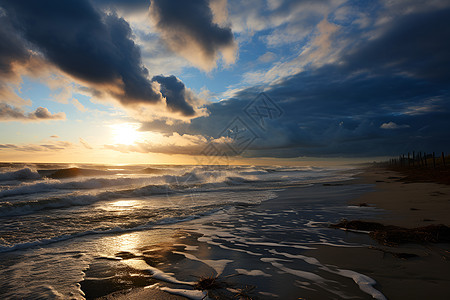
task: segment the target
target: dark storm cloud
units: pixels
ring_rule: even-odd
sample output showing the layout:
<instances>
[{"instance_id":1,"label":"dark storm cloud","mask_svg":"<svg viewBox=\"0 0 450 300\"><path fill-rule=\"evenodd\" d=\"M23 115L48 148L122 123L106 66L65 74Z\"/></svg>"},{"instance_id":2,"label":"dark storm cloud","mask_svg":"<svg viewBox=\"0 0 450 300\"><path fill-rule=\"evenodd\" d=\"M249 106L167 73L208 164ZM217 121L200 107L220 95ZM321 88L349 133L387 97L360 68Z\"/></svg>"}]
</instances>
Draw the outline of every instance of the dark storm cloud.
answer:
<instances>
[{"instance_id":1,"label":"dark storm cloud","mask_svg":"<svg viewBox=\"0 0 450 300\"><path fill-rule=\"evenodd\" d=\"M8 17L0 11L0 76L6 76L11 75L12 69L12 64L16 62L21 62L26 61L29 57L28 50L23 46L24 41L16 34L12 26Z\"/></svg>"},{"instance_id":2,"label":"dark storm cloud","mask_svg":"<svg viewBox=\"0 0 450 300\"><path fill-rule=\"evenodd\" d=\"M122 9L126 11L147 10L150 5L150 0L93 0L93 3L97 6L101 7L102 8L115 8Z\"/></svg>"},{"instance_id":3,"label":"dark storm cloud","mask_svg":"<svg viewBox=\"0 0 450 300\"><path fill-rule=\"evenodd\" d=\"M0 6L2 6L12 21L17 32L25 38L32 48L43 54L45 58L67 73L100 89L109 86L110 92L124 104L151 103L159 101L161 97L158 91L153 90L151 83L147 78L148 72L146 68L142 66L140 50L131 38L132 34L129 24L123 19L114 14L106 15L93 7L88 0L72 0L62 1L56 0L30 1L0 1ZM13 58L2 55L2 59L11 62ZM17 42L12 44L19 50L23 49Z\"/></svg>"},{"instance_id":4,"label":"dark storm cloud","mask_svg":"<svg viewBox=\"0 0 450 300\"><path fill-rule=\"evenodd\" d=\"M4 103L0 103L0 121L31 121L54 120L63 120L67 117L62 112L53 114L49 112L47 108L39 107L34 111L30 113L26 114L23 110L14 107Z\"/></svg>"},{"instance_id":5,"label":"dark storm cloud","mask_svg":"<svg viewBox=\"0 0 450 300\"><path fill-rule=\"evenodd\" d=\"M14 149L18 148L18 146L11 144L0 144L0 149Z\"/></svg>"},{"instance_id":6,"label":"dark storm cloud","mask_svg":"<svg viewBox=\"0 0 450 300\"><path fill-rule=\"evenodd\" d=\"M185 116L191 116L195 114L193 107L189 103L189 95L188 95L184 84L174 76L164 76L160 75L158 76L153 76L152 81L158 82L161 86L161 92L162 96L166 98L166 104L169 110L182 113Z\"/></svg>"},{"instance_id":7,"label":"dark storm cloud","mask_svg":"<svg viewBox=\"0 0 450 300\"><path fill-rule=\"evenodd\" d=\"M450 47L450 8L424 13L414 13L393 21L391 25L382 36L351 53L344 58L350 71L356 69L365 69L374 72L387 72L407 73L416 77L450 82L449 72L450 66L450 57L449 53Z\"/></svg>"},{"instance_id":8,"label":"dark storm cloud","mask_svg":"<svg viewBox=\"0 0 450 300\"><path fill-rule=\"evenodd\" d=\"M221 27L213 22L213 14L207 0L188 1L182 0L174 0L170 1L162 0L154 0L151 5L150 12L156 24L156 28L162 33L162 36L172 50L184 56L189 60L205 69L210 69L214 66L217 55L221 50L227 61L233 60L234 53L224 53L223 50L234 48L234 38L230 27Z\"/></svg>"},{"instance_id":9,"label":"dark storm cloud","mask_svg":"<svg viewBox=\"0 0 450 300\"><path fill-rule=\"evenodd\" d=\"M340 59L338 63L307 70L286 78L266 88L266 92L283 110L283 116L272 120L266 119L266 127L264 132L244 113L244 109L264 87L256 87L239 92L234 98L208 105L209 115L193 119L190 124L175 124L171 127L161 122L144 123L142 130L151 129L169 133L174 130L181 134L187 133L217 137L237 115L259 136L243 153L247 156L291 157L306 156L363 156L394 155L410 151L450 151L450 141L448 133L450 115L449 65L450 41L450 9L404 16L391 22L378 38L368 41Z\"/></svg>"}]
</instances>

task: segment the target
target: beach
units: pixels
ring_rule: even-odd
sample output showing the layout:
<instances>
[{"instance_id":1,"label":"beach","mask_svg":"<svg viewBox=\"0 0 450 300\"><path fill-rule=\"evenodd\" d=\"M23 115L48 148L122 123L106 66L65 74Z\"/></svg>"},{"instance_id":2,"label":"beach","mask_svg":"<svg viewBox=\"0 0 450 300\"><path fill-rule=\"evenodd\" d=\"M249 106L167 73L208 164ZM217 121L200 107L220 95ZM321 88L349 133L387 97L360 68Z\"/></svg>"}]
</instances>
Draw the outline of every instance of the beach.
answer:
<instances>
[{"instance_id":1,"label":"beach","mask_svg":"<svg viewBox=\"0 0 450 300\"><path fill-rule=\"evenodd\" d=\"M40 298L73 299L215 299L353 299L446 299L450 291L449 244L404 244L393 246L381 245L366 233L330 228L334 224L343 219L372 221L412 228L432 224L448 224L449 186L441 184L403 181L404 175L378 168L321 169L234 167L233 176L211 187L211 180L200 190L196 181L194 190L160 195L153 192L143 197L143 191L149 191L149 186L137 187L129 198L124 198L127 192L121 189L121 197L104 200L105 194L99 193L97 202L54 210L47 207L43 210L14 217L24 223L45 213L63 214L66 223L71 213L86 217L84 210L98 210L90 222L116 222L102 231L98 227L70 236L63 236L33 244L19 244L2 253L1 291L3 298L30 298L38 294ZM231 174L230 169L210 167L194 174L200 179L200 174ZM137 223L140 219L149 217L150 212L153 216L157 211L163 217L159 222ZM148 213L133 218L136 204ZM237 178L238 173L241 177L251 174L252 182ZM109 216L111 208L119 209ZM58 181L66 187L70 182ZM157 174L148 179L155 182ZM43 189L41 181L36 187ZM128 177L120 179L128 183ZM51 181L52 188L58 183ZM289 175L284 182L279 180Z\"/></svg>"},{"instance_id":2,"label":"beach","mask_svg":"<svg viewBox=\"0 0 450 300\"><path fill-rule=\"evenodd\" d=\"M160 0L70 0L62 1L0 0L0 227L0 300L30 299L69 300L220 300L413 299L450 300L450 0L416 1L393 1L207 0L190 1Z\"/></svg>"},{"instance_id":3,"label":"beach","mask_svg":"<svg viewBox=\"0 0 450 300\"><path fill-rule=\"evenodd\" d=\"M267 242L255 243L245 247L245 251L259 253L262 248L272 254L271 259L262 259L256 255L252 257L239 256L237 264L250 265L253 270L240 270L240 279L228 280L233 283L252 284L258 292L247 296L256 298L303 299L335 299L346 298L351 295L363 298L390 299L446 299L450 291L449 244L410 244L393 247L387 247L373 242L364 234L348 232L342 238L350 244L346 246L325 242L310 244L304 248L298 242L302 240L303 236L294 232L277 235L277 230L267 230L263 227L279 228L285 226L281 221L280 214L276 214L276 224L267 224L274 212L281 208L285 211L305 210L305 199L312 196L298 197L305 191L291 188L278 193L278 198L264 203L258 208L258 218L251 217L251 226L246 230L265 235ZM376 214L368 217L366 212L361 213L361 219L412 228L432 223L449 225L449 203L450 187L442 184L402 181L403 175L396 172L375 168L365 168L354 181L330 184L330 188L334 193L337 186L345 185L374 184L375 190L359 195L347 195L349 208L360 210L377 210ZM223 249L230 250L224 244L217 241L235 238L233 235L225 234L221 236L219 231L213 234L214 240L211 239L211 233L203 235L205 241L220 247L211 247L208 256L225 257ZM347 285L336 288L325 288L324 283L343 271L349 271ZM285 271L283 275L260 271L268 269L263 262L271 262L273 267ZM405 253L417 255L417 257L406 259L396 257L394 253ZM153 294L155 290L147 291L143 289L134 291L140 296ZM365 285L364 275L374 279L376 283ZM227 224L230 229L244 223L241 218L236 224ZM284 267L283 263L288 260L294 267ZM366 294L357 292L357 286L361 290L366 289ZM134 294L128 294L116 299L124 299ZM198 241L188 239L192 243L198 245ZM369 206L360 206L363 202ZM290 222L297 222L293 217ZM295 275L291 278L285 275ZM273 235L267 236L268 231Z\"/></svg>"}]
</instances>

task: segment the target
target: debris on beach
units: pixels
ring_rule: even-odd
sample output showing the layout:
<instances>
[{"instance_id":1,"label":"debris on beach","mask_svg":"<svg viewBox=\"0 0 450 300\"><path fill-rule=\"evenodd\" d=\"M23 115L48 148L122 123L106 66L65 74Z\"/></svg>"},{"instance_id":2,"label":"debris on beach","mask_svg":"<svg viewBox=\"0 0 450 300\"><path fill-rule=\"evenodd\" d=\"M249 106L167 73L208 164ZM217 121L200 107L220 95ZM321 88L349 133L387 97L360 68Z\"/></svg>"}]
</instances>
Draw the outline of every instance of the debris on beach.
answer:
<instances>
[{"instance_id":1,"label":"debris on beach","mask_svg":"<svg viewBox=\"0 0 450 300\"><path fill-rule=\"evenodd\" d=\"M209 276L207 277L202 277L198 280L194 286L194 289L208 292L208 297L212 299L249 299L247 300L255 299L251 294L256 287L252 285L237 286L237 284L229 283L221 279L217 276ZM233 274L225 277L226 278L238 275L240 274Z\"/></svg>"},{"instance_id":2,"label":"debris on beach","mask_svg":"<svg viewBox=\"0 0 450 300\"><path fill-rule=\"evenodd\" d=\"M194 288L200 290L205 290L220 289L226 287L226 283L222 282L219 279L218 281L218 277L212 276L208 276L210 277L202 277L195 283Z\"/></svg>"},{"instance_id":3,"label":"debris on beach","mask_svg":"<svg viewBox=\"0 0 450 300\"><path fill-rule=\"evenodd\" d=\"M370 246L369 249L377 250L382 252L385 254L390 254L397 258L399 258L405 260L412 258L415 258L420 256L418 255L413 253L399 252L395 252L391 251L376 247Z\"/></svg>"},{"instance_id":4,"label":"debris on beach","mask_svg":"<svg viewBox=\"0 0 450 300\"><path fill-rule=\"evenodd\" d=\"M331 224L330 227L335 228L355 231L360 232L368 232L370 237L374 239L380 244L388 246L393 246L405 243L446 243L450 242L450 227L442 224L436 225L430 225L422 227L412 228L406 228L390 225L384 225L379 223L356 220L350 221L344 219L336 224Z\"/></svg>"}]
</instances>

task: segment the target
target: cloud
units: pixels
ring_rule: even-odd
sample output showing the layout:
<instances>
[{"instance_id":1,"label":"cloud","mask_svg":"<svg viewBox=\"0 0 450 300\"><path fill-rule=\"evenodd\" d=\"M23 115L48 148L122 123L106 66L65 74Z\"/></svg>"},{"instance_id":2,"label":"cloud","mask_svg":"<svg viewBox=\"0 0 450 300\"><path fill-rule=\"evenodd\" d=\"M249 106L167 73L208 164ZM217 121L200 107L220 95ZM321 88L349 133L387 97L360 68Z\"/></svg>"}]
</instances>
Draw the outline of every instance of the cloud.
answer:
<instances>
[{"instance_id":1,"label":"cloud","mask_svg":"<svg viewBox=\"0 0 450 300\"><path fill-rule=\"evenodd\" d=\"M13 144L0 144L0 149L15 149L19 147Z\"/></svg>"},{"instance_id":2,"label":"cloud","mask_svg":"<svg viewBox=\"0 0 450 300\"><path fill-rule=\"evenodd\" d=\"M380 127L380 128L385 129L394 129L409 128L410 126L406 124L404 124L400 125L393 122L389 122L387 123L383 123Z\"/></svg>"},{"instance_id":3,"label":"cloud","mask_svg":"<svg viewBox=\"0 0 450 300\"><path fill-rule=\"evenodd\" d=\"M177 0L170 1L160 0L155 0L151 2L150 10L150 14L154 23L162 38L173 51L180 54L196 66L208 71L214 68L220 53L227 64L233 63L235 59L237 45L230 27L222 27L214 22L214 16L208 0L191 1Z\"/></svg>"},{"instance_id":4,"label":"cloud","mask_svg":"<svg viewBox=\"0 0 450 300\"><path fill-rule=\"evenodd\" d=\"M140 10L147 10L150 4L150 0L93 0L93 3L97 6L102 7L100 8L120 9L124 10L128 12L134 12Z\"/></svg>"},{"instance_id":5,"label":"cloud","mask_svg":"<svg viewBox=\"0 0 450 300\"><path fill-rule=\"evenodd\" d=\"M259 57L258 56L258 61L265 63L270 62L276 59L276 54L272 52L269 51L267 52Z\"/></svg>"},{"instance_id":6,"label":"cloud","mask_svg":"<svg viewBox=\"0 0 450 300\"><path fill-rule=\"evenodd\" d=\"M393 155L414 149L418 151L433 151L450 147L447 128L450 115L450 100L448 68L449 58L445 53L450 53L450 10L428 10L424 12L404 15L384 24L376 36L359 40L359 35L366 33L348 31L342 38L357 41L336 59L324 64L312 65L268 85L255 86L235 92L233 97L206 106L210 114L192 119L189 123L168 124L161 121L144 122L142 130L157 131L168 134L172 132L218 138L237 115L257 134L258 138L247 147L243 155L252 157L346 156L355 157ZM243 111L263 89L283 110L283 116L274 119L266 118L266 127L264 131ZM318 44L328 47L328 40L318 40Z\"/></svg>"},{"instance_id":7,"label":"cloud","mask_svg":"<svg viewBox=\"0 0 450 300\"><path fill-rule=\"evenodd\" d=\"M8 40L13 40L12 46L7 49L7 55L2 55L3 65L11 64L16 60L26 58L25 54L32 50L39 54L70 76L96 91L113 97L118 100L124 105L131 105L161 102L161 95L148 79L148 70L142 65L140 49L133 41L131 28L127 22L113 13L106 14L94 8L88 0L70 0L63 3L55 0L43 3L34 1L14 1L3 4L11 23L15 24L14 29L9 28L12 33ZM18 40L17 36L23 36L29 49L25 49L25 43ZM18 53L14 57L8 53Z\"/></svg>"},{"instance_id":8,"label":"cloud","mask_svg":"<svg viewBox=\"0 0 450 300\"><path fill-rule=\"evenodd\" d=\"M3 12L0 16L0 37L4 42L0 47L0 78L5 80L0 83L0 102L22 106L30 103L20 98L11 85L13 80L15 85L20 86L21 76L33 72L37 78L52 89L54 100L64 103L73 103L81 112L87 109L76 99L72 98L74 92L82 93L98 101L112 101L118 103L127 110L139 114L147 108L167 104L165 108L170 113L163 113L166 118L192 118L196 113L189 102L195 95L187 88L172 93L170 99L162 96L161 86L168 95L170 88L151 80L149 70L144 66L140 48L129 23L115 13L116 9L130 12L150 6L150 1L109 1L69 0L62 3L56 0L38 1L9 1L0 3ZM214 58L210 63L215 63L215 56L220 52L227 53L227 47L234 44L233 36L229 28L222 28L212 22L212 14L206 1L195 4L184 2L179 6L167 7L167 4L159 4L173 11L164 11L172 21L168 20L170 24L183 6L188 6L193 11L205 14L197 20L211 24L186 24L186 32L191 34L191 39L185 49L191 48L191 43L201 46L204 57ZM187 22L194 19L186 16L181 22ZM45 74L41 74L43 69L47 69ZM152 40L155 44L159 40Z\"/></svg>"},{"instance_id":9,"label":"cloud","mask_svg":"<svg viewBox=\"0 0 450 300\"><path fill-rule=\"evenodd\" d=\"M8 150L26 152L35 152L60 151L68 149L73 147L74 146L71 142L65 141L55 141L57 142L53 142L44 144L27 144L21 145L7 144L0 144L0 152L2 149L7 151Z\"/></svg>"},{"instance_id":10,"label":"cloud","mask_svg":"<svg viewBox=\"0 0 450 300\"><path fill-rule=\"evenodd\" d=\"M2 41L0 45L0 77L11 76L13 73L14 64L18 62L23 62L28 60L30 56L29 52L27 50L23 45L24 41L16 34L14 29L8 17L0 12L0 40Z\"/></svg>"},{"instance_id":11,"label":"cloud","mask_svg":"<svg viewBox=\"0 0 450 300\"><path fill-rule=\"evenodd\" d=\"M158 82L161 87L161 92L163 96L166 100L166 104L169 110L176 112L179 112L185 116L191 116L195 114L193 107L189 104L190 100L190 95L186 89L184 84L178 79L173 75L167 77L160 75L152 78L152 81Z\"/></svg>"},{"instance_id":12,"label":"cloud","mask_svg":"<svg viewBox=\"0 0 450 300\"><path fill-rule=\"evenodd\" d=\"M72 99L71 101L72 103L78 110L82 112L86 112L87 110L87 108L82 105L77 99L73 98Z\"/></svg>"},{"instance_id":13,"label":"cloud","mask_svg":"<svg viewBox=\"0 0 450 300\"><path fill-rule=\"evenodd\" d=\"M90 143L87 143L84 139L83 140L80 136L79 141L82 145L84 147L87 149L93 149L93 147L88 144Z\"/></svg>"},{"instance_id":14,"label":"cloud","mask_svg":"<svg viewBox=\"0 0 450 300\"><path fill-rule=\"evenodd\" d=\"M28 121L32 122L50 120L65 120L66 118L65 113L61 112L53 114L49 112L47 108L39 107L34 111L27 114L22 110L4 103L0 103L0 121Z\"/></svg>"},{"instance_id":15,"label":"cloud","mask_svg":"<svg viewBox=\"0 0 450 300\"><path fill-rule=\"evenodd\" d=\"M275 62L269 69L265 68L259 70L247 72L243 75L245 83L255 85L263 83L269 84L275 82L281 78L293 75L312 67L319 67L323 65L332 63L338 59L343 47L340 40L341 36L338 35L339 26L329 22L326 15L319 21L315 21L315 27L310 25L311 31L306 32L308 38L298 55L291 59L285 60L281 58ZM287 40L293 40L289 38Z\"/></svg>"},{"instance_id":16,"label":"cloud","mask_svg":"<svg viewBox=\"0 0 450 300\"><path fill-rule=\"evenodd\" d=\"M412 76L425 79L434 80L440 80L448 83L450 79L448 75L448 71L450 67L450 59L448 52L450 49L450 28L449 24L450 8L430 11L411 13L396 19L390 21L382 26L380 36L355 48L343 57L348 69L369 70L374 73L379 72L383 73L389 70L403 76Z\"/></svg>"},{"instance_id":17,"label":"cloud","mask_svg":"<svg viewBox=\"0 0 450 300\"><path fill-rule=\"evenodd\" d=\"M183 155L198 155L205 151L206 147L213 145L217 148L224 150L226 146L227 139L223 137L215 139L213 138L206 138L202 135L179 134L175 132L175 133L168 135L154 135L155 140L139 142L131 145L118 144L112 145L104 145L105 149L113 150L125 153L133 152L144 153L160 153L172 155L182 154Z\"/></svg>"}]
</instances>

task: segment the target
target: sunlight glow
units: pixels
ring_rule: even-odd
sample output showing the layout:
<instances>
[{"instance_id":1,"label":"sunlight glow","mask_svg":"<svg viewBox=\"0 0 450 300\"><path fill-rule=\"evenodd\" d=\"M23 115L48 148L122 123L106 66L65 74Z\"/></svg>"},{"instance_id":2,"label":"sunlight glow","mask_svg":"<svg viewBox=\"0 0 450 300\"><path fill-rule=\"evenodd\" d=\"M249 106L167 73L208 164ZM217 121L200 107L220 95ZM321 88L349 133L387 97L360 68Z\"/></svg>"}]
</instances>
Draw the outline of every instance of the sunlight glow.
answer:
<instances>
[{"instance_id":1,"label":"sunlight glow","mask_svg":"<svg viewBox=\"0 0 450 300\"><path fill-rule=\"evenodd\" d=\"M116 144L131 145L133 144L141 138L142 138L142 133L136 130L139 128L139 124L133 123L122 123L120 124L109 125L112 129L113 137L115 145Z\"/></svg>"}]
</instances>

